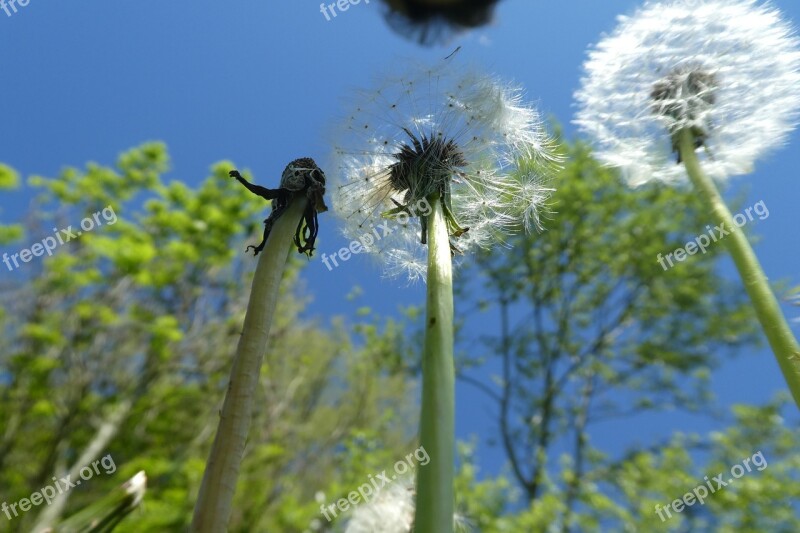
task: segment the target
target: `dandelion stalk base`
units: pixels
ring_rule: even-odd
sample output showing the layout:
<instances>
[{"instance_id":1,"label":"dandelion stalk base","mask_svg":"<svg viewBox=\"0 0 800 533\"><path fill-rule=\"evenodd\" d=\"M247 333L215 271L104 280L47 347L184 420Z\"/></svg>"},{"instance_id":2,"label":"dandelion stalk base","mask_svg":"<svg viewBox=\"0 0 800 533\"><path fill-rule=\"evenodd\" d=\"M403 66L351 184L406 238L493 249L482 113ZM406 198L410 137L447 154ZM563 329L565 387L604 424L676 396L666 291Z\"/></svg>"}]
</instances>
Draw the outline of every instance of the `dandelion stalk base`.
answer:
<instances>
[{"instance_id":1,"label":"dandelion stalk base","mask_svg":"<svg viewBox=\"0 0 800 533\"><path fill-rule=\"evenodd\" d=\"M449 533L453 532L454 498L453 486L454 476L455 425L454 416L454 371L453 348L454 344L453 321L454 316L452 278L452 263L448 227L440 199L436 194L431 200L432 211L428 216L427 230L428 236L427 310L425 328L425 339L422 366L423 375L420 444L430 456L430 462L418 469L415 533Z\"/></svg>"},{"instance_id":2,"label":"dandelion stalk base","mask_svg":"<svg viewBox=\"0 0 800 533\"><path fill-rule=\"evenodd\" d=\"M791 330L770 287L762 268L744 233L738 229L729 210L712 180L703 171L696 153L696 139L691 130L685 129L677 134L680 155L687 172L697 191L711 208L717 224L723 224L732 231L725 241L736 265L764 332L773 351L796 404L800 407L800 347Z\"/></svg>"}]
</instances>

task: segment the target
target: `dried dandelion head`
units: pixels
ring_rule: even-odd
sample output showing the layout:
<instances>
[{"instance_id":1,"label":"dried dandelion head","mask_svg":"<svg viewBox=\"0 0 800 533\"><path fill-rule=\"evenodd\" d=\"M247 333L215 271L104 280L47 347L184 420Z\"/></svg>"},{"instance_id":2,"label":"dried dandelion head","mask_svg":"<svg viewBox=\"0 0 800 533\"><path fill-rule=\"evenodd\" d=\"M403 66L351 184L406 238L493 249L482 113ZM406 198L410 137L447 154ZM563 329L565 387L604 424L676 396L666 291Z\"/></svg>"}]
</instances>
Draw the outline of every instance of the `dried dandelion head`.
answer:
<instances>
[{"instance_id":1,"label":"dried dandelion head","mask_svg":"<svg viewBox=\"0 0 800 533\"><path fill-rule=\"evenodd\" d=\"M703 169L716 180L751 171L756 159L782 143L795 125L800 107L800 51L797 38L776 9L750 0L670 0L648 2L632 17L621 17L618 28L590 52L581 89L575 94L580 106L576 123L595 140L597 157L607 164L621 168L629 183L634 186L653 180L678 184L687 180L684 167L675 164L676 138L680 130L692 130L698 149L704 147L709 155Z\"/></svg>"}]
</instances>

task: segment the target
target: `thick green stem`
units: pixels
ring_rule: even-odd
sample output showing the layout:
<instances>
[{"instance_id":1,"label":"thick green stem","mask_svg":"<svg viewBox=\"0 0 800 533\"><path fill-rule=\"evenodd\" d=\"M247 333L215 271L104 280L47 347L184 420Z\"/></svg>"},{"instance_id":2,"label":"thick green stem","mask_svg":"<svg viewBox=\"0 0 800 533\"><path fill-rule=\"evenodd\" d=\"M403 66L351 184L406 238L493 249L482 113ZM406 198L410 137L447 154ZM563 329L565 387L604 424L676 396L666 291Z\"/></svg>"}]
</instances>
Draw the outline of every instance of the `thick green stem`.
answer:
<instances>
[{"instance_id":1,"label":"thick green stem","mask_svg":"<svg viewBox=\"0 0 800 533\"><path fill-rule=\"evenodd\" d=\"M195 507L191 531L214 533L226 531L238 477L240 464L245 448L262 362L279 293L279 288L294 235L307 203L305 196L297 196L274 225L259 260L254 277L248 306L217 431Z\"/></svg>"},{"instance_id":2,"label":"thick green stem","mask_svg":"<svg viewBox=\"0 0 800 533\"><path fill-rule=\"evenodd\" d=\"M728 247L750 298L763 330L776 357L784 377L796 403L800 408L800 348L783 314L758 260L744 233L738 229L730 212L712 180L703 172L695 151L695 140L691 131L686 129L679 133L679 150L688 174L698 192L707 204L711 206L716 223L724 225L724 229L730 231L730 235L724 237L724 241Z\"/></svg>"},{"instance_id":3,"label":"thick green stem","mask_svg":"<svg viewBox=\"0 0 800 533\"><path fill-rule=\"evenodd\" d=\"M453 316L452 263L448 230L440 200L437 196L431 199L432 212L428 216L427 228L428 234L427 311L425 327L425 339L422 366L423 368L420 443L430 457L430 463L418 468L415 526L415 533L451 533L453 529L454 503L454 454L455 450L454 389L454 364L453 353L454 341Z\"/></svg>"}]
</instances>

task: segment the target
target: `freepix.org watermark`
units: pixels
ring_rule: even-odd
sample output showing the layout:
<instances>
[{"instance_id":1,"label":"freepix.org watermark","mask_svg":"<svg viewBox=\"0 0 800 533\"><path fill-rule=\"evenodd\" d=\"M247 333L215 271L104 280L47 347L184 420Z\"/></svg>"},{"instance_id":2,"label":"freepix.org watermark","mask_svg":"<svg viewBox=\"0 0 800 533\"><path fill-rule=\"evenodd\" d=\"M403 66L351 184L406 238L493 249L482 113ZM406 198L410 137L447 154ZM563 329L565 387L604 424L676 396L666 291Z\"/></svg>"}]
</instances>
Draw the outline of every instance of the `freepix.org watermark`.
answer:
<instances>
[{"instance_id":1,"label":"freepix.org watermark","mask_svg":"<svg viewBox=\"0 0 800 533\"><path fill-rule=\"evenodd\" d=\"M390 235L400 227L407 225L412 217L422 217L427 216L432 212L432 207L426 198L421 198L413 207L409 206L407 212L401 211L394 215L392 219L387 219L376 227L375 224L371 226L370 230L363 234L359 239L351 241L348 247L343 247L337 252L329 256L324 253L321 256L323 264L331 271L340 265L338 261L346 262L354 255L369 251L369 248L386 236ZM397 223L394 225L389 223L393 221Z\"/></svg>"},{"instance_id":2,"label":"freepix.org watermark","mask_svg":"<svg viewBox=\"0 0 800 533\"><path fill-rule=\"evenodd\" d=\"M353 6L361 3L361 0L337 0L336 2L328 4L322 3L320 5L320 11L325 17L328 22L337 16L337 7L339 12L344 12L348 10L350 6ZM363 0L365 4L369 4L371 0Z\"/></svg>"},{"instance_id":3,"label":"freepix.org watermark","mask_svg":"<svg viewBox=\"0 0 800 533\"><path fill-rule=\"evenodd\" d=\"M732 218L735 226L728 228L724 223L713 227L706 225L707 232L698 236L694 240L687 243L684 248L679 248L674 251L663 256L659 253L656 259L665 271L674 266L673 257L676 261L681 262L685 261L688 256L695 255L699 250L705 255L709 246L736 231L750 221L754 220L753 213L757 214L760 220L764 220L769 216L769 212L763 200L750 207L746 208L743 213L738 213Z\"/></svg>"},{"instance_id":4,"label":"freepix.org watermark","mask_svg":"<svg viewBox=\"0 0 800 533\"><path fill-rule=\"evenodd\" d=\"M750 457L744 458L740 464L736 464L729 470L732 478L724 479L724 473L720 473L709 480L708 476L704 476L705 484L701 484L697 486L690 492L685 493L682 498L676 499L671 502L664 507L659 504L655 505L655 511L663 523L668 518L672 518L671 510L677 513L682 512L686 506L692 506L696 503L703 505L710 492L712 494L731 484L746 473L752 471L751 464L759 471L763 471L769 465L760 450Z\"/></svg>"},{"instance_id":5,"label":"freepix.org watermark","mask_svg":"<svg viewBox=\"0 0 800 533\"><path fill-rule=\"evenodd\" d=\"M53 252L57 247L81 236L84 231L90 231L97 227L102 226L104 220L109 226L117 223L117 216L112 207L108 206L101 211L96 212L90 217L84 218L80 224L81 230L73 230L72 224L65 229L53 228L54 236L49 236L34 244L29 248L24 249L17 253L13 254L4 253L2 260L10 272L20 267L19 261L26 263L30 262L34 257L42 257L46 252L48 256L52 256Z\"/></svg>"},{"instance_id":6,"label":"freepix.org watermark","mask_svg":"<svg viewBox=\"0 0 800 533\"><path fill-rule=\"evenodd\" d=\"M29 6L30 0L0 0L0 8L5 12L8 17L10 17L18 12L18 7L24 7Z\"/></svg>"},{"instance_id":7,"label":"freepix.org watermark","mask_svg":"<svg viewBox=\"0 0 800 533\"><path fill-rule=\"evenodd\" d=\"M47 505L50 505L57 495L63 494L73 488L80 485L82 480L87 481L95 475L101 475L100 465L102 467L105 474L113 474L117 468L111 454L93 462L88 466L83 467L79 472L80 479L76 479L73 483L69 474L64 477L59 479L53 476L54 485L48 485L37 491L32 493L29 498L23 498L17 502L9 505L6 501L0 504L0 509L10 521L19 516L17 506L21 512L26 512L34 506L38 506L45 501Z\"/></svg>"},{"instance_id":8,"label":"freepix.org watermark","mask_svg":"<svg viewBox=\"0 0 800 533\"><path fill-rule=\"evenodd\" d=\"M321 512L329 522L337 516L337 511L344 512L361 502L369 502L372 496L376 495L385 486L390 484L416 467L413 458L421 466L425 466L430 462L430 458L423 446L408 454L402 459L394 464L394 474L390 477L385 470L374 476L368 475L368 482L360 486L357 491L348 492L347 498L341 498L336 503L327 505L323 503L320 508Z\"/></svg>"}]
</instances>

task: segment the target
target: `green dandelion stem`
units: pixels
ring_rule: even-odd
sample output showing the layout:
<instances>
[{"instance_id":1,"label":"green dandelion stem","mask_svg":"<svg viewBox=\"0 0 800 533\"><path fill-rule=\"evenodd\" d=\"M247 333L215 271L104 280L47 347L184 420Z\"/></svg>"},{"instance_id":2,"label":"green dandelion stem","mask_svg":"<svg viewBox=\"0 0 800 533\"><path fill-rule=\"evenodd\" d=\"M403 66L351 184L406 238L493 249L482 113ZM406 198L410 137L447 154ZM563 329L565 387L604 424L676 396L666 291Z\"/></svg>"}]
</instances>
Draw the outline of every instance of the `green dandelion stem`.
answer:
<instances>
[{"instance_id":1,"label":"green dandelion stem","mask_svg":"<svg viewBox=\"0 0 800 533\"><path fill-rule=\"evenodd\" d=\"M731 231L724 239L732 256L752 303L763 330L776 357L784 377L796 403L800 408L800 347L787 322L757 258L744 233L735 225L731 214L712 180L703 172L695 151L695 137L689 128L679 132L679 150L687 172L695 187L706 203L711 206L716 223L722 224Z\"/></svg>"},{"instance_id":2,"label":"green dandelion stem","mask_svg":"<svg viewBox=\"0 0 800 533\"><path fill-rule=\"evenodd\" d=\"M216 435L206 468L195 508L191 531L215 533L227 530L241 461L245 447L263 358L279 293L279 287L298 224L302 217L308 201L303 193L295 196L282 216L276 220L257 264L246 314Z\"/></svg>"},{"instance_id":3,"label":"green dandelion stem","mask_svg":"<svg viewBox=\"0 0 800 533\"><path fill-rule=\"evenodd\" d=\"M448 228L439 194L429 199L433 210L428 216L427 229L428 237L427 311L425 327L425 338L422 365L422 396L420 434L420 444L431 458L430 463L418 468L415 526L414 533L451 533L453 529L454 503L454 466L455 432L454 407L455 400L453 348L454 350L452 263Z\"/></svg>"}]
</instances>

